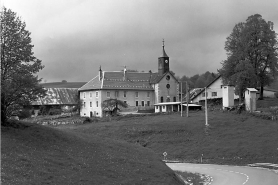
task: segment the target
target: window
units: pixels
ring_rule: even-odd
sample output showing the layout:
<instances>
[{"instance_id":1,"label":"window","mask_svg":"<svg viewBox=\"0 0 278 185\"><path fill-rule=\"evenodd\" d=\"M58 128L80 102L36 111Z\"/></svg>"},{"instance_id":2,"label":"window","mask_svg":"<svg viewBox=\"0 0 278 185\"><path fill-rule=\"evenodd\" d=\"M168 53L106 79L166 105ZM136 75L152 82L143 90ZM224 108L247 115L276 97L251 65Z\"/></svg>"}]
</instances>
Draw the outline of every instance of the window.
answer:
<instances>
[{"instance_id":1,"label":"window","mask_svg":"<svg viewBox=\"0 0 278 185\"><path fill-rule=\"evenodd\" d=\"M90 107L92 107L92 102L90 102Z\"/></svg>"},{"instance_id":2,"label":"window","mask_svg":"<svg viewBox=\"0 0 278 185\"><path fill-rule=\"evenodd\" d=\"M86 92L83 92L83 98L86 98Z\"/></svg>"},{"instance_id":3,"label":"window","mask_svg":"<svg viewBox=\"0 0 278 185\"><path fill-rule=\"evenodd\" d=\"M145 106L145 102L143 101L141 101L141 106L145 107L143 106Z\"/></svg>"},{"instance_id":4,"label":"window","mask_svg":"<svg viewBox=\"0 0 278 185\"><path fill-rule=\"evenodd\" d=\"M128 92L124 91L124 97L127 97L127 93Z\"/></svg>"},{"instance_id":5,"label":"window","mask_svg":"<svg viewBox=\"0 0 278 185\"><path fill-rule=\"evenodd\" d=\"M119 97L119 91L115 91L115 96L116 98Z\"/></svg>"},{"instance_id":6,"label":"window","mask_svg":"<svg viewBox=\"0 0 278 185\"><path fill-rule=\"evenodd\" d=\"M98 92L99 91L94 92L97 94L95 94L96 96L97 99L99 94Z\"/></svg>"},{"instance_id":7,"label":"window","mask_svg":"<svg viewBox=\"0 0 278 185\"><path fill-rule=\"evenodd\" d=\"M84 109L86 106L86 102L83 102Z\"/></svg>"},{"instance_id":8,"label":"window","mask_svg":"<svg viewBox=\"0 0 278 185\"><path fill-rule=\"evenodd\" d=\"M137 107L139 103L138 102L138 101L135 102L136 104Z\"/></svg>"},{"instance_id":9,"label":"window","mask_svg":"<svg viewBox=\"0 0 278 185\"><path fill-rule=\"evenodd\" d=\"M138 98L139 97L139 93L137 92L135 92L135 97Z\"/></svg>"},{"instance_id":10,"label":"window","mask_svg":"<svg viewBox=\"0 0 278 185\"><path fill-rule=\"evenodd\" d=\"M176 97L173 97L173 102L176 102Z\"/></svg>"},{"instance_id":11,"label":"window","mask_svg":"<svg viewBox=\"0 0 278 185\"><path fill-rule=\"evenodd\" d=\"M147 92L147 97L150 97L150 92Z\"/></svg>"},{"instance_id":12,"label":"window","mask_svg":"<svg viewBox=\"0 0 278 185\"><path fill-rule=\"evenodd\" d=\"M212 92L212 96L215 97L213 96L217 96L217 92Z\"/></svg>"},{"instance_id":13,"label":"window","mask_svg":"<svg viewBox=\"0 0 278 185\"><path fill-rule=\"evenodd\" d=\"M163 97L161 97L161 103L163 103Z\"/></svg>"},{"instance_id":14,"label":"window","mask_svg":"<svg viewBox=\"0 0 278 185\"><path fill-rule=\"evenodd\" d=\"M150 101L147 101L147 106L150 106Z\"/></svg>"},{"instance_id":15,"label":"window","mask_svg":"<svg viewBox=\"0 0 278 185\"><path fill-rule=\"evenodd\" d=\"M90 92L90 97L92 97L92 92Z\"/></svg>"},{"instance_id":16,"label":"window","mask_svg":"<svg viewBox=\"0 0 278 185\"><path fill-rule=\"evenodd\" d=\"M107 97L110 98L110 92L107 92Z\"/></svg>"},{"instance_id":17,"label":"window","mask_svg":"<svg viewBox=\"0 0 278 185\"><path fill-rule=\"evenodd\" d=\"M96 107L98 107L98 101L96 101Z\"/></svg>"}]
</instances>

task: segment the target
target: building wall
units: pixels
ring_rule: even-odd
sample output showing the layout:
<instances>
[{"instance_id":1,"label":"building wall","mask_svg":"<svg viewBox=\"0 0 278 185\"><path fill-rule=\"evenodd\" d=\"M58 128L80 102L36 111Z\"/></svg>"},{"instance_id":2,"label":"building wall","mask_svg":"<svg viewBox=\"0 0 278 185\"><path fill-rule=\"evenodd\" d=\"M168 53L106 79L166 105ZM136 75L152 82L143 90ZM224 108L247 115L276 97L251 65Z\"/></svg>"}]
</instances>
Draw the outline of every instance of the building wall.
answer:
<instances>
[{"instance_id":1,"label":"building wall","mask_svg":"<svg viewBox=\"0 0 278 185\"><path fill-rule=\"evenodd\" d=\"M80 111L80 116L89 117L91 116L91 111L94 116L102 116L101 103L102 94L101 91L97 90L92 90L90 91L86 91L80 92L80 98L83 104ZM85 102L85 107L84 105ZM85 93L85 97L84 95Z\"/></svg>"},{"instance_id":2,"label":"building wall","mask_svg":"<svg viewBox=\"0 0 278 185\"><path fill-rule=\"evenodd\" d=\"M82 107L80 112L80 116L83 116L90 117L92 111L93 116L103 117L102 116L102 109L101 104L104 100L111 99L118 99L126 102L129 106L136 107L148 107L148 100L151 108L155 102L154 97L154 91L152 90L92 90L90 91L86 91L80 92L80 98L83 102L83 107ZM124 97L125 91L126 93L126 97ZM98 92L98 96L96 96L97 91ZM136 102L137 100L138 104L136 106ZM142 105L142 100L144 103L144 105ZM137 94L138 92L138 97L136 96ZM85 94L85 99L84 96L84 92ZM85 103L85 108L84 105L84 101Z\"/></svg>"},{"instance_id":3,"label":"building wall","mask_svg":"<svg viewBox=\"0 0 278 185\"><path fill-rule=\"evenodd\" d=\"M179 92L178 91L178 83L169 72L168 75L170 75L170 80L168 80L166 79L167 75L164 76L158 84L155 84L155 95L156 95L155 99L155 103L162 103L161 101L161 97L163 97L163 102L167 102L167 98L170 98L170 102L174 102L174 98L175 96L176 101L179 101L178 96ZM167 86L168 83L170 86L169 90L166 86Z\"/></svg>"}]
</instances>

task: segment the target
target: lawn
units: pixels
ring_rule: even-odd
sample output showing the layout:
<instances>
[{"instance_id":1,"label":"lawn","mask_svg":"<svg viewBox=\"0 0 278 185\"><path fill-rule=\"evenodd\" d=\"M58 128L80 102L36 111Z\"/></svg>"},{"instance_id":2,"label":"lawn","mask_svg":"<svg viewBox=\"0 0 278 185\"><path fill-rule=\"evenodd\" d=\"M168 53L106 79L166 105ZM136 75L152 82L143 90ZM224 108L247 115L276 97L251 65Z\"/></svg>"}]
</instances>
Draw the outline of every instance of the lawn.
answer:
<instances>
[{"instance_id":1,"label":"lawn","mask_svg":"<svg viewBox=\"0 0 278 185\"><path fill-rule=\"evenodd\" d=\"M84 134L80 133L76 134L69 133L64 131L34 124L19 122L15 122L11 125L1 127L1 184L18 184L22 185L53 184L94 184L98 185L103 184L176 184L182 184L173 171L166 166L152 150L128 143L124 141L118 141L91 135Z\"/></svg>"},{"instance_id":2,"label":"lawn","mask_svg":"<svg viewBox=\"0 0 278 185\"><path fill-rule=\"evenodd\" d=\"M142 146L152 150L158 155L160 159L163 159L163 152L167 152L167 159L178 160L190 162L199 162L203 154L203 162L207 163L230 164L243 165L258 162L269 162L278 163L278 124L277 120L266 120L254 117L246 113L238 114L227 112L219 111L210 111L208 118L209 126L205 126L205 115L203 111L189 113L189 117L182 117L178 114L142 116L135 116L117 117L110 122L101 122L81 125L59 126L59 129L86 135L89 137L93 136L120 141L126 141L134 145Z\"/></svg>"}]
</instances>

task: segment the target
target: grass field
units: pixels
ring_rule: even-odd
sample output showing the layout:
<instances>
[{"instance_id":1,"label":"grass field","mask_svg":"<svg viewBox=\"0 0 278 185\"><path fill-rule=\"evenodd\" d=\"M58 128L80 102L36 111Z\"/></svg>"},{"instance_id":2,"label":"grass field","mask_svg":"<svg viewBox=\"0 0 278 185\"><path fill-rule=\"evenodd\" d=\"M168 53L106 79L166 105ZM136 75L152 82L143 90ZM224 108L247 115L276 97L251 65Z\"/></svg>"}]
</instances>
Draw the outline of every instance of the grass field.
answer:
<instances>
[{"instance_id":1,"label":"grass field","mask_svg":"<svg viewBox=\"0 0 278 185\"><path fill-rule=\"evenodd\" d=\"M278 121L264 120L246 113L238 114L231 112L218 111L209 111L208 121L210 126L205 126L205 116L204 111L190 112L188 118L175 114L130 115L115 117L109 122L102 121L78 125L61 125L54 128L29 123L15 122L9 126L1 126L1 184L133 184L181 184L177 176L160 160L164 159L163 152L167 152L167 159L191 162L200 162L201 156L204 163L230 164L241 165L252 163L278 163ZM274 102L268 100L258 102L258 107L265 108L270 104L278 105ZM191 174L183 174L186 179ZM192 173L191 179L198 177Z\"/></svg>"},{"instance_id":2,"label":"grass field","mask_svg":"<svg viewBox=\"0 0 278 185\"><path fill-rule=\"evenodd\" d=\"M148 148L152 150L163 160L162 153L166 151L168 155L166 159L176 159L189 162L199 162L203 153L203 162L209 163L245 165L244 164L259 162L269 162L278 163L278 124L277 120L273 121L260 119L244 113L238 114L228 112L214 111L209 112L209 127L205 126L205 116L203 111L198 112L190 112L189 117L182 117L178 114L149 116L127 116L123 118L117 118L110 122L103 122L74 126L61 126L60 129L83 134L90 136L97 136L103 138L107 138L120 141L126 141L130 143Z\"/></svg>"},{"instance_id":3,"label":"grass field","mask_svg":"<svg viewBox=\"0 0 278 185\"><path fill-rule=\"evenodd\" d=\"M110 184L177 184L182 184L175 174L164 164L152 150L138 146L133 145L123 141L110 140L105 138L78 133L78 135L47 127L33 124L16 122L9 126L1 126L1 184L21 185L56 184L87 184L91 185Z\"/></svg>"}]
</instances>

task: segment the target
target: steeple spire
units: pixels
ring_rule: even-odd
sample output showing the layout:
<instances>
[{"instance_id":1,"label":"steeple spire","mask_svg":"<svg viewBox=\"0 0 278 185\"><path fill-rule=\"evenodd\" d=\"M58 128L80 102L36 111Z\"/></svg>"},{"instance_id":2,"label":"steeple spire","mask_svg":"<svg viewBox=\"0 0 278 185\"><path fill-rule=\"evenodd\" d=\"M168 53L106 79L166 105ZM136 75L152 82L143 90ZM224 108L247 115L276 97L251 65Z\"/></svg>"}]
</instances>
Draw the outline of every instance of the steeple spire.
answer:
<instances>
[{"instance_id":1,"label":"steeple spire","mask_svg":"<svg viewBox=\"0 0 278 185\"><path fill-rule=\"evenodd\" d=\"M162 49L163 47L162 52L162 56L160 57L168 57L168 56L165 51L164 46L165 48L164 41L165 43L164 38L162 42L163 42Z\"/></svg>"}]
</instances>

